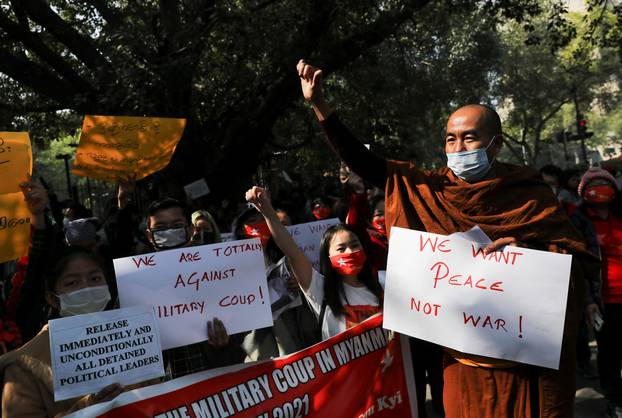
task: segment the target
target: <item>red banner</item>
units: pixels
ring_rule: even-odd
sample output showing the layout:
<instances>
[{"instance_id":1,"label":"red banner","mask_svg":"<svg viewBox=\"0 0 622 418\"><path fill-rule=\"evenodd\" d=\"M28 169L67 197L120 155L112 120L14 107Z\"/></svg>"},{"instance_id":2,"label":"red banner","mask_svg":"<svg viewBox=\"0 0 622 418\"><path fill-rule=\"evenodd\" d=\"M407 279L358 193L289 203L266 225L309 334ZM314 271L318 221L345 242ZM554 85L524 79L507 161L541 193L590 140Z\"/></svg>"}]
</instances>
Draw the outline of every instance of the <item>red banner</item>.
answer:
<instances>
[{"instance_id":1,"label":"red banner","mask_svg":"<svg viewBox=\"0 0 622 418\"><path fill-rule=\"evenodd\" d=\"M413 418L417 417L414 381L407 338L382 328L382 316L378 315L339 335L289 356L268 361L203 372L123 394L110 403L94 406L78 412L70 417L128 418L135 417L172 418L216 418L239 417L268 418L334 417L339 418Z\"/></svg>"}]
</instances>

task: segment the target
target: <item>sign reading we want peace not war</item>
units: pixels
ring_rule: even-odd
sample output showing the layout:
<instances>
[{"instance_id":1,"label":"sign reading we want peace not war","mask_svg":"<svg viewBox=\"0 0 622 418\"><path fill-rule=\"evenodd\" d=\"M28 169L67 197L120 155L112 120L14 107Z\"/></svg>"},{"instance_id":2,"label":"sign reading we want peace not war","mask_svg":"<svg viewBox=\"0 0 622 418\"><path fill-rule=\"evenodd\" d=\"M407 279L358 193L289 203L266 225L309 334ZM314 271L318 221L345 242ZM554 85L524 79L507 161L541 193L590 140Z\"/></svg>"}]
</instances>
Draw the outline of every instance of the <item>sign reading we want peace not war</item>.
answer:
<instances>
[{"instance_id":1,"label":"sign reading we want peace not war","mask_svg":"<svg viewBox=\"0 0 622 418\"><path fill-rule=\"evenodd\" d=\"M465 353L557 369L559 365L572 257L568 255L508 246L502 250L485 254L483 250L484 245L457 238L394 227L391 231L387 269L384 308L384 327Z\"/></svg>"}]
</instances>

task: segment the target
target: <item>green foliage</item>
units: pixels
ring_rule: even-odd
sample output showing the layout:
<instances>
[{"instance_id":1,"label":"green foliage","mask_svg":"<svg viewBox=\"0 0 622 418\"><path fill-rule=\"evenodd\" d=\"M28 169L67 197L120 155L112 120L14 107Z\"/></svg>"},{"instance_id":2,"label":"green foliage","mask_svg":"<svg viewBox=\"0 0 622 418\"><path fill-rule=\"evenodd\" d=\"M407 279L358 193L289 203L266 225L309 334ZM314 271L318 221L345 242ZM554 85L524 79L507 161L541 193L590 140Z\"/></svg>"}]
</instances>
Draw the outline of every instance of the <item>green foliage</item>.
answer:
<instances>
[{"instance_id":1,"label":"green foliage","mask_svg":"<svg viewBox=\"0 0 622 418\"><path fill-rule=\"evenodd\" d=\"M576 132L576 121L579 114L588 112L594 107L606 110L616 106L620 72L618 57L608 48L595 48L584 41L585 34L588 29L582 16L569 14L566 21L574 26L573 37L566 40L565 45L553 50L545 43L530 43L529 38L534 35L515 25L507 25L501 33L503 54L498 71L499 77L496 84L495 93L507 116L505 121L506 143L511 154L505 154L516 161L537 166L552 162L541 152L544 146L555 146L555 133L563 131ZM566 118L561 124L558 115L564 107L568 108L570 103L574 112L571 119ZM539 26L546 27L543 20Z\"/></svg>"},{"instance_id":2,"label":"green foliage","mask_svg":"<svg viewBox=\"0 0 622 418\"><path fill-rule=\"evenodd\" d=\"M54 139L74 134L83 114L150 115L184 117L188 120L186 131L169 168L148 180L163 188L180 185L205 176L215 199L238 199L259 165L283 168L306 179L337 168L337 161L322 141L313 116L301 98L294 67L300 57L325 69L327 93L341 116L363 140L388 157L412 160L424 167L443 165L442 138L446 118L457 106L474 102L490 103L507 111L506 129L518 142L509 156L522 162L525 147L528 163L538 163L541 142L546 141L560 106L577 96L585 110L597 101L602 109L617 109L616 94L602 85L619 81L618 60L607 48L594 49L578 41L596 32L583 17L566 15L562 1L516 0L374 0L305 1L283 0L40 0L18 1L0 0L0 85L5 103L0 106L0 123L5 128L30 130L40 152L49 147L48 163L53 165ZM612 11L606 14L609 30L616 14Z\"/></svg>"}]
</instances>

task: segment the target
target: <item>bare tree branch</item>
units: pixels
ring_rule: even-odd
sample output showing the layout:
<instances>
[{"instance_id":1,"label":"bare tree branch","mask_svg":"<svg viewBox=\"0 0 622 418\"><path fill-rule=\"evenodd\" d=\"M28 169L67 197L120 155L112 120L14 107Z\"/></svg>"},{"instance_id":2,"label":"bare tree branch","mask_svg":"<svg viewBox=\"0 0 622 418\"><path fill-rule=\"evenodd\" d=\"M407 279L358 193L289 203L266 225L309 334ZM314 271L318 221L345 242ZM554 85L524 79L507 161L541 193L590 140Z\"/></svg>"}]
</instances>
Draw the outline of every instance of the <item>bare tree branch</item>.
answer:
<instances>
[{"instance_id":1,"label":"bare tree branch","mask_svg":"<svg viewBox=\"0 0 622 418\"><path fill-rule=\"evenodd\" d=\"M53 112L66 109L68 108L57 103L43 104L32 104L34 103L21 104L20 106L14 105L8 105L4 103L0 103L0 111L10 113L16 115L23 115L29 113L38 113Z\"/></svg>"},{"instance_id":2,"label":"bare tree branch","mask_svg":"<svg viewBox=\"0 0 622 418\"><path fill-rule=\"evenodd\" d=\"M569 102L569 99L563 99L547 114L540 120L534 129L534 149L533 158L535 163L540 151L541 133L545 126L548 121L556 114L557 114L563 105Z\"/></svg>"},{"instance_id":3,"label":"bare tree branch","mask_svg":"<svg viewBox=\"0 0 622 418\"><path fill-rule=\"evenodd\" d=\"M83 2L95 8L100 15L104 18L108 24L118 27L122 25L123 20L123 15L109 6L110 2L103 0L83 0Z\"/></svg>"},{"instance_id":4,"label":"bare tree branch","mask_svg":"<svg viewBox=\"0 0 622 418\"><path fill-rule=\"evenodd\" d=\"M249 10L252 12L257 12L262 10L271 5L280 1L282 0L264 0L264 1L254 4L256 5L249 6Z\"/></svg>"},{"instance_id":5,"label":"bare tree branch","mask_svg":"<svg viewBox=\"0 0 622 418\"><path fill-rule=\"evenodd\" d=\"M56 71L68 81L73 84L78 88L86 92L92 91L94 89L89 82L77 74L71 66L66 61L62 59L60 55L48 48L39 35L31 32L28 28L19 25L11 21L5 14L0 12L0 27L6 31L6 33L14 39L20 40L24 45L46 62Z\"/></svg>"},{"instance_id":6,"label":"bare tree branch","mask_svg":"<svg viewBox=\"0 0 622 418\"><path fill-rule=\"evenodd\" d=\"M60 41L88 67L95 71L97 74L104 73L114 78L112 68L104 56L99 51L92 39L81 34L52 10L48 3L44 0L30 0L22 3L28 12L31 19L47 29L53 35Z\"/></svg>"},{"instance_id":7,"label":"bare tree branch","mask_svg":"<svg viewBox=\"0 0 622 418\"><path fill-rule=\"evenodd\" d=\"M65 105L72 102L73 97L78 96L79 92L73 85L61 79L44 67L36 63L21 56L17 56L4 49L0 48L0 71L17 81L27 86L36 92ZM74 108L76 103L72 103L70 107Z\"/></svg>"},{"instance_id":8,"label":"bare tree branch","mask_svg":"<svg viewBox=\"0 0 622 418\"><path fill-rule=\"evenodd\" d=\"M518 152L510 142L505 142L505 144L508 148L510 151L519 162L524 163L524 159L521 153Z\"/></svg>"}]
</instances>

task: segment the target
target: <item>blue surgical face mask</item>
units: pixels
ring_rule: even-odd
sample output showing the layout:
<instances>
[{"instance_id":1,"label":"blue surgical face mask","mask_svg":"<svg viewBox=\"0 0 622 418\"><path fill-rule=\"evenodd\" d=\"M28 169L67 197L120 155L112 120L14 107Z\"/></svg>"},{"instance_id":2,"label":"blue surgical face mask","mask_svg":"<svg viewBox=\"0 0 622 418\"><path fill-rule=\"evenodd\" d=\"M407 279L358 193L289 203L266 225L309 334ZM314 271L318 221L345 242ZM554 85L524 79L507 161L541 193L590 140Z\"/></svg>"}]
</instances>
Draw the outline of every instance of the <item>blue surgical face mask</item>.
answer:
<instances>
[{"instance_id":1,"label":"blue surgical face mask","mask_svg":"<svg viewBox=\"0 0 622 418\"><path fill-rule=\"evenodd\" d=\"M487 152L488 148L495 142L496 136L494 136L487 147L474 150L447 154L448 161L447 165L454 173L459 178L466 181L477 181L482 179L489 171L491 167L491 163L488 159Z\"/></svg>"}]
</instances>

